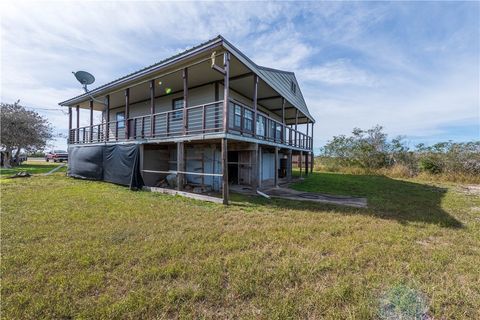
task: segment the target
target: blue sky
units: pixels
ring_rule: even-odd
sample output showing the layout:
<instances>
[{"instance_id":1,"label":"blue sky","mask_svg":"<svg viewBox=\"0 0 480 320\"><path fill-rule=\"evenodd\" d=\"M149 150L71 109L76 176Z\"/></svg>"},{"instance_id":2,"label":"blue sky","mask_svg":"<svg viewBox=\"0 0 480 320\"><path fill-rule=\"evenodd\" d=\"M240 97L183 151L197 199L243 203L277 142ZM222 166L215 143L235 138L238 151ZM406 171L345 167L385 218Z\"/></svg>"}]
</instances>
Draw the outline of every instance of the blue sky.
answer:
<instances>
[{"instance_id":1,"label":"blue sky","mask_svg":"<svg viewBox=\"0 0 480 320\"><path fill-rule=\"evenodd\" d=\"M52 122L57 132L65 133L68 126L67 117L59 109L58 102L81 93L81 89L71 74L72 70L87 70L95 74L98 86L221 34L259 64L295 72L308 105L317 122L315 126L316 148L323 144L334 135L347 134L355 127L368 128L376 124L383 125L390 137L405 135L412 146L420 142L429 144L442 140L480 140L479 62L480 48L480 2L261 2L116 2L15 2L1 3L1 102L12 102L18 99L25 105L36 108ZM58 147L65 147L64 141L59 139L53 143ZM84 114L82 123L86 124L88 117Z\"/></svg>"}]
</instances>

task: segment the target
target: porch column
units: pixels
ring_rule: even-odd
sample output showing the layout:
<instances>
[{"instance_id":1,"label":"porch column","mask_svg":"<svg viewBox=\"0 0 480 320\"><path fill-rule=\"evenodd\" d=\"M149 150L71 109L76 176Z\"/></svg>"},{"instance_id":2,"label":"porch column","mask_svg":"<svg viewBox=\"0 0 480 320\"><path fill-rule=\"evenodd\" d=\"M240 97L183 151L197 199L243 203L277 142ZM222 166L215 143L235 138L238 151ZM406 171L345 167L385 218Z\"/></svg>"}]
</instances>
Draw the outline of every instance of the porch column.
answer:
<instances>
[{"instance_id":1,"label":"porch column","mask_svg":"<svg viewBox=\"0 0 480 320\"><path fill-rule=\"evenodd\" d=\"M129 116L129 88L125 89L125 139L129 140L129 120L128 122Z\"/></svg>"},{"instance_id":2,"label":"porch column","mask_svg":"<svg viewBox=\"0 0 480 320\"><path fill-rule=\"evenodd\" d=\"M230 63L230 53L225 51L224 56L224 94L223 115L223 129L226 134L228 131L228 115L229 95L229 81L230 69L229 71ZM227 204L228 202L228 194L227 195ZM225 198L224 201L225 203ZM228 189L227 192L228 193Z\"/></svg>"},{"instance_id":3,"label":"porch column","mask_svg":"<svg viewBox=\"0 0 480 320\"><path fill-rule=\"evenodd\" d=\"M80 140L80 129L79 131L80 125L80 116L79 105L77 105L76 108L76 140L77 144Z\"/></svg>"},{"instance_id":4,"label":"porch column","mask_svg":"<svg viewBox=\"0 0 480 320\"><path fill-rule=\"evenodd\" d=\"M292 150L290 149L288 149L287 160L287 173L286 171L287 177L287 181L290 182L292 177Z\"/></svg>"},{"instance_id":5,"label":"porch column","mask_svg":"<svg viewBox=\"0 0 480 320\"><path fill-rule=\"evenodd\" d=\"M253 87L253 107L254 111L253 120L253 136L256 137L257 129L257 108L258 100L257 102L258 96L258 76L255 74L254 73L253 82L254 82Z\"/></svg>"},{"instance_id":6,"label":"porch column","mask_svg":"<svg viewBox=\"0 0 480 320\"><path fill-rule=\"evenodd\" d=\"M258 187L260 188L262 184L262 165L263 161L262 154L262 148L259 144L258 151Z\"/></svg>"},{"instance_id":7,"label":"porch column","mask_svg":"<svg viewBox=\"0 0 480 320\"><path fill-rule=\"evenodd\" d=\"M94 141L93 140L93 100L91 100L90 103L90 135L89 139L90 137L90 142Z\"/></svg>"},{"instance_id":8,"label":"porch column","mask_svg":"<svg viewBox=\"0 0 480 320\"><path fill-rule=\"evenodd\" d=\"M251 184L255 191L258 187L258 173L259 163L258 150L259 146L258 143L255 143L254 146L253 155L252 153L253 159L253 165L251 168L250 173L252 178L251 180Z\"/></svg>"},{"instance_id":9,"label":"porch column","mask_svg":"<svg viewBox=\"0 0 480 320\"><path fill-rule=\"evenodd\" d=\"M229 199L229 194L228 175L228 164L227 159L228 151L227 149L228 147L226 138L222 138L221 142L221 146L222 168L222 190L223 204L228 205Z\"/></svg>"},{"instance_id":10,"label":"porch column","mask_svg":"<svg viewBox=\"0 0 480 320\"><path fill-rule=\"evenodd\" d=\"M72 109L69 105L68 110L69 120L68 127L69 125L68 130L68 143L71 143L72 141L71 137L72 125Z\"/></svg>"},{"instance_id":11,"label":"porch column","mask_svg":"<svg viewBox=\"0 0 480 320\"><path fill-rule=\"evenodd\" d=\"M311 135L310 145L312 161L311 159L311 173L313 173L314 165L314 159L313 142L313 134L314 126L314 122L312 122Z\"/></svg>"},{"instance_id":12,"label":"porch column","mask_svg":"<svg viewBox=\"0 0 480 320\"><path fill-rule=\"evenodd\" d=\"M182 76L183 80L183 135L187 135L188 117L187 113L188 99L188 68L184 68Z\"/></svg>"},{"instance_id":13,"label":"porch column","mask_svg":"<svg viewBox=\"0 0 480 320\"><path fill-rule=\"evenodd\" d=\"M106 123L105 128L105 141L107 141L109 140L110 132L110 97L111 96L107 95L105 100L106 106L105 113L106 111L105 119Z\"/></svg>"},{"instance_id":14,"label":"porch column","mask_svg":"<svg viewBox=\"0 0 480 320\"><path fill-rule=\"evenodd\" d=\"M150 81L150 87L150 132L150 136L153 137L154 137L155 133L155 123L154 119L155 109L155 79Z\"/></svg>"},{"instance_id":15,"label":"porch column","mask_svg":"<svg viewBox=\"0 0 480 320\"><path fill-rule=\"evenodd\" d=\"M309 166L309 158L310 154L311 153L307 152L305 154L305 174L306 178L308 176Z\"/></svg>"},{"instance_id":16,"label":"porch column","mask_svg":"<svg viewBox=\"0 0 480 320\"><path fill-rule=\"evenodd\" d=\"M295 140L293 141L295 141L294 145L297 146L298 144L298 138L297 140L298 134L297 135L298 125L298 109L296 109L295 122L295 132L294 137L295 135Z\"/></svg>"},{"instance_id":17,"label":"porch column","mask_svg":"<svg viewBox=\"0 0 480 320\"><path fill-rule=\"evenodd\" d=\"M278 164L279 158L278 151L278 147L275 147L274 156L274 176L274 187L278 188Z\"/></svg>"},{"instance_id":18,"label":"porch column","mask_svg":"<svg viewBox=\"0 0 480 320\"><path fill-rule=\"evenodd\" d=\"M185 167L184 156L184 142L177 142L177 190L180 190L179 191L183 189L184 179L184 174L180 172L184 172Z\"/></svg>"},{"instance_id":19,"label":"porch column","mask_svg":"<svg viewBox=\"0 0 480 320\"><path fill-rule=\"evenodd\" d=\"M302 169L303 163L302 165L303 159L303 151L300 151L299 158L298 162L299 162L300 178L304 177L302 175Z\"/></svg>"},{"instance_id":20,"label":"porch column","mask_svg":"<svg viewBox=\"0 0 480 320\"><path fill-rule=\"evenodd\" d=\"M285 98L282 97L282 135L281 140L283 144L285 141Z\"/></svg>"}]
</instances>

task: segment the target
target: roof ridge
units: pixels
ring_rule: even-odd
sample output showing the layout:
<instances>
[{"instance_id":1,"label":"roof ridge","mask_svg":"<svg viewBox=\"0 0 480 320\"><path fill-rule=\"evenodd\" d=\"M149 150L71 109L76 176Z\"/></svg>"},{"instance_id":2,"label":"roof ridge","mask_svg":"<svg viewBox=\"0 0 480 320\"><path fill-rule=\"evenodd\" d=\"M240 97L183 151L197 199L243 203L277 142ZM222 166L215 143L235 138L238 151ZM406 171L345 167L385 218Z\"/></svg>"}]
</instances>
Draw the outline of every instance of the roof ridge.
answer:
<instances>
[{"instance_id":1,"label":"roof ridge","mask_svg":"<svg viewBox=\"0 0 480 320\"><path fill-rule=\"evenodd\" d=\"M274 72L285 73L293 74L295 73L291 71L287 71L273 68L269 67L261 66L262 65L257 65L258 68Z\"/></svg>"}]
</instances>

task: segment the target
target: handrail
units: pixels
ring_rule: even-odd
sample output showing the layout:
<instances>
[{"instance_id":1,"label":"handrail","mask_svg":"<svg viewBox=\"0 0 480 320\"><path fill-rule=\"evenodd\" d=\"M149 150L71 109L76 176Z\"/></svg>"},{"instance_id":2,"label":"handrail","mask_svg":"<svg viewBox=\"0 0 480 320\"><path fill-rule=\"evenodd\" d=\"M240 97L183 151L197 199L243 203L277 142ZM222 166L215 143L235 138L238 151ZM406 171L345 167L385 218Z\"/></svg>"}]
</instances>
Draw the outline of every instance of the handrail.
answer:
<instances>
[{"instance_id":1,"label":"handrail","mask_svg":"<svg viewBox=\"0 0 480 320\"><path fill-rule=\"evenodd\" d=\"M162 138L172 136L176 137L215 132L225 132L222 123L223 117L231 117L234 110L231 106L237 105L241 108L240 119L240 126L231 124L229 126L233 133L252 136L256 133L255 137L262 140L271 141L290 146L308 149L312 149L313 144L310 136L258 111L255 123L255 117L248 116L246 111L256 113L253 108L241 102L230 98L226 115L223 114L223 100L215 101L180 109L163 111L152 114L146 114L120 120L115 120L74 128L69 131L69 143L90 143L110 141L120 141L150 138ZM177 114L179 119L187 117L186 129L177 120L177 116L172 116ZM261 122L263 123L262 135L254 129ZM124 127L118 127L119 123L125 123ZM127 131L127 122L129 130Z\"/></svg>"}]
</instances>

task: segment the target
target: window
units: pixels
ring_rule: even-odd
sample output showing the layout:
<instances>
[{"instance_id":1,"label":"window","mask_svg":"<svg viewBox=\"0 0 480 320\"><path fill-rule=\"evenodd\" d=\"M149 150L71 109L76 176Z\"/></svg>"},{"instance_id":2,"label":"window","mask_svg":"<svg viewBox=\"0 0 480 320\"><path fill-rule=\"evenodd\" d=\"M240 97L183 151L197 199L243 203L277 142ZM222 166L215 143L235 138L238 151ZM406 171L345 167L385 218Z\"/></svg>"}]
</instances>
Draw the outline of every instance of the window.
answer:
<instances>
[{"instance_id":1,"label":"window","mask_svg":"<svg viewBox=\"0 0 480 320\"><path fill-rule=\"evenodd\" d=\"M125 127L125 112L123 111L121 112L117 112L116 114L117 128L119 128L120 129Z\"/></svg>"},{"instance_id":2,"label":"window","mask_svg":"<svg viewBox=\"0 0 480 320\"><path fill-rule=\"evenodd\" d=\"M242 113L241 106L235 104L234 107L234 126L238 128L242 127L241 126L241 121Z\"/></svg>"},{"instance_id":3,"label":"window","mask_svg":"<svg viewBox=\"0 0 480 320\"><path fill-rule=\"evenodd\" d=\"M258 136L265 136L265 118L263 116L259 115L258 114L257 121L257 125L256 132Z\"/></svg>"},{"instance_id":4,"label":"window","mask_svg":"<svg viewBox=\"0 0 480 320\"><path fill-rule=\"evenodd\" d=\"M183 98L179 98L177 99L173 99L172 102L172 110L183 110L184 103L184 99ZM183 111L177 111L179 112L174 112L172 116L172 120L178 120L182 119Z\"/></svg>"},{"instance_id":5,"label":"window","mask_svg":"<svg viewBox=\"0 0 480 320\"><path fill-rule=\"evenodd\" d=\"M296 91L296 85L294 81L292 79L291 84L291 90L295 95Z\"/></svg>"},{"instance_id":6,"label":"window","mask_svg":"<svg viewBox=\"0 0 480 320\"><path fill-rule=\"evenodd\" d=\"M244 112L244 129L247 131L252 131L253 129L253 112L247 109L245 109Z\"/></svg>"}]
</instances>

